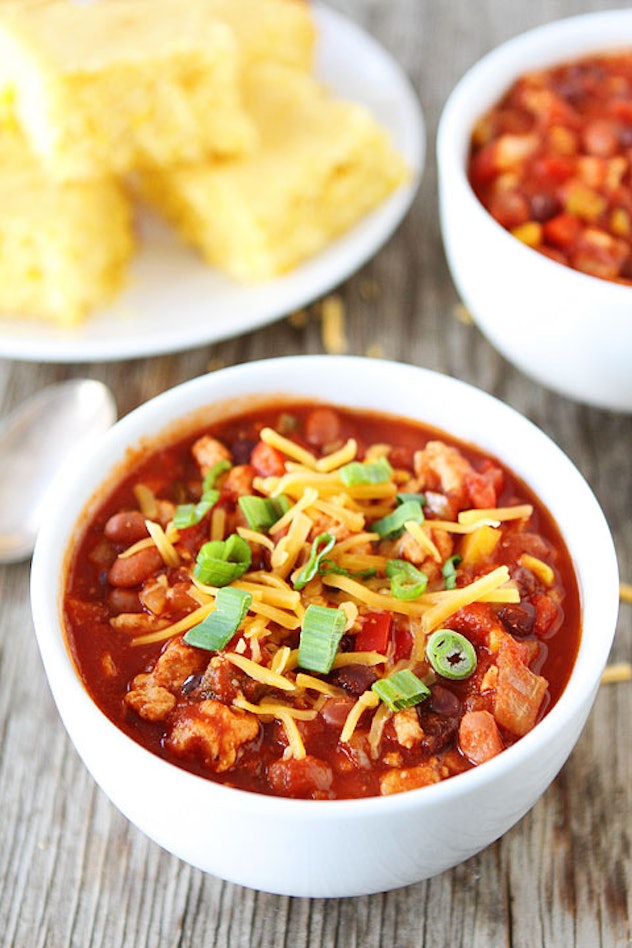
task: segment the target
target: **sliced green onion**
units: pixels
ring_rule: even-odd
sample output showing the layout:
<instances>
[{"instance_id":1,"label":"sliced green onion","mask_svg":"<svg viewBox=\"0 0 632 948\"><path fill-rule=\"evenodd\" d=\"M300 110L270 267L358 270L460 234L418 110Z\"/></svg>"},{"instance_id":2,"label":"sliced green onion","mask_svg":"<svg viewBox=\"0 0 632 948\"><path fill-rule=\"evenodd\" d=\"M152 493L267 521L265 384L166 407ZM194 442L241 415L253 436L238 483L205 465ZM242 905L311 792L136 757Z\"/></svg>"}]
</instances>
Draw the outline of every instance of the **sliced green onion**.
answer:
<instances>
[{"instance_id":1,"label":"sliced green onion","mask_svg":"<svg viewBox=\"0 0 632 948\"><path fill-rule=\"evenodd\" d=\"M353 461L340 468L339 472L341 479L346 486L355 486L363 484L377 484L386 483L391 480L393 470L387 458L383 456L372 462L365 462Z\"/></svg>"},{"instance_id":2,"label":"sliced green onion","mask_svg":"<svg viewBox=\"0 0 632 948\"><path fill-rule=\"evenodd\" d=\"M471 642L460 633L450 629L443 628L437 630L430 635L426 644L426 653L428 660L435 671L443 677L454 680L464 679L472 675L477 665L477 658L475 650Z\"/></svg>"},{"instance_id":3,"label":"sliced green onion","mask_svg":"<svg viewBox=\"0 0 632 948\"><path fill-rule=\"evenodd\" d=\"M214 464L205 475L203 482L203 492L215 487L216 480L221 474L229 470L232 466L231 462L226 459L222 459Z\"/></svg>"},{"instance_id":4,"label":"sliced green onion","mask_svg":"<svg viewBox=\"0 0 632 948\"><path fill-rule=\"evenodd\" d=\"M312 604L306 608L300 635L298 654L298 665L302 668L319 673L326 674L331 670L346 624L346 615L341 609L325 607Z\"/></svg>"},{"instance_id":5,"label":"sliced green onion","mask_svg":"<svg viewBox=\"0 0 632 948\"><path fill-rule=\"evenodd\" d=\"M370 528L372 532L377 532L381 539L388 539L395 538L403 532L405 522L409 521L413 521L420 524L424 522L424 514L422 510L421 503L417 500L408 500L396 507L393 512L378 520L372 523Z\"/></svg>"},{"instance_id":6,"label":"sliced green onion","mask_svg":"<svg viewBox=\"0 0 632 948\"><path fill-rule=\"evenodd\" d=\"M362 579L371 578L377 574L377 570L373 568L363 570L353 571L347 569L329 559L322 559L319 566L318 570L322 575L331 574L338 574L349 578Z\"/></svg>"},{"instance_id":7,"label":"sliced green onion","mask_svg":"<svg viewBox=\"0 0 632 948\"><path fill-rule=\"evenodd\" d=\"M313 540L309 559L293 582L294 589L299 590L303 588L315 576L319 569L320 564L323 557L332 550L335 544L335 538L332 534L326 533L322 533Z\"/></svg>"},{"instance_id":8,"label":"sliced green onion","mask_svg":"<svg viewBox=\"0 0 632 948\"><path fill-rule=\"evenodd\" d=\"M405 560L394 559L388 561L386 567L386 575L391 581L391 592L394 597L403 600L413 600L423 595L427 587L428 577L409 562Z\"/></svg>"},{"instance_id":9,"label":"sliced green onion","mask_svg":"<svg viewBox=\"0 0 632 948\"><path fill-rule=\"evenodd\" d=\"M237 534L233 534L224 541L209 541L200 548L194 569L194 576L201 582L207 585L220 586L225 586L246 572L250 566L252 557L250 548L247 542Z\"/></svg>"},{"instance_id":10,"label":"sliced green onion","mask_svg":"<svg viewBox=\"0 0 632 948\"><path fill-rule=\"evenodd\" d=\"M411 670L406 668L393 673L387 677L378 680L372 684L371 689L392 711L399 711L418 704L430 695L430 690Z\"/></svg>"},{"instance_id":11,"label":"sliced green onion","mask_svg":"<svg viewBox=\"0 0 632 948\"><path fill-rule=\"evenodd\" d=\"M219 491L210 489L204 492L200 500L197 504L193 503L178 505L174 513L173 520L173 524L176 529L183 529L198 524L219 499Z\"/></svg>"},{"instance_id":12,"label":"sliced green onion","mask_svg":"<svg viewBox=\"0 0 632 948\"><path fill-rule=\"evenodd\" d=\"M263 497L251 495L238 497L238 502L250 528L258 532L266 533L283 515L290 507L290 500L284 494L277 497Z\"/></svg>"},{"instance_id":13,"label":"sliced green onion","mask_svg":"<svg viewBox=\"0 0 632 948\"><path fill-rule=\"evenodd\" d=\"M398 492L396 495L396 501L398 505L400 505L410 501L417 501L422 507L426 505L427 501L426 497L423 493L403 492Z\"/></svg>"},{"instance_id":14,"label":"sliced green onion","mask_svg":"<svg viewBox=\"0 0 632 948\"><path fill-rule=\"evenodd\" d=\"M461 562L463 556L456 554L447 559L442 566L442 572L445 583L445 589L456 589L456 569Z\"/></svg>"},{"instance_id":15,"label":"sliced green onion","mask_svg":"<svg viewBox=\"0 0 632 948\"><path fill-rule=\"evenodd\" d=\"M286 436L290 435L296 431L298 426L298 420L295 416L285 412L282 412L279 416L278 421L275 427L279 434Z\"/></svg>"},{"instance_id":16,"label":"sliced green onion","mask_svg":"<svg viewBox=\"0 0 632 948\"><path fill-rule=\"evenodd\" d=\"M186 632L183 640L189 645L210 651L217 651L225 647L238 630L252 602L252 594L233 587L225 587L218 590L215 601L216 608L203 621Z\"/></svg>"}]
</instances>

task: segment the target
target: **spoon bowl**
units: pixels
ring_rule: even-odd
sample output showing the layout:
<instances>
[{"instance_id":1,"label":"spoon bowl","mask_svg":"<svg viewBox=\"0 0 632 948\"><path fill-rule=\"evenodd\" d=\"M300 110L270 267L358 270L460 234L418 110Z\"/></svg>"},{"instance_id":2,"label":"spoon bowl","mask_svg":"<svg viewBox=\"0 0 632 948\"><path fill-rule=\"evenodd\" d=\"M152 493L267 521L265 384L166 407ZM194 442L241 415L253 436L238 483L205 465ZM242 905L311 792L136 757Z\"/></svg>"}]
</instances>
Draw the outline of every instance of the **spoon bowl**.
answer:
<instances>
[{"instance_id":1,"label":"spoon bowl","mask_svg":"<svg viewBox=\"0 0 632 948\"><path fill-rule=\"evenodd\" d=\"M103 383L95 380L73 379L46 387L22 403L0 423L0 563L18 562L29 558L33 550L47 493L53 483L80 453L84 452L115 422L117 413L113 395Z\"/></svg>"}]
</instances>

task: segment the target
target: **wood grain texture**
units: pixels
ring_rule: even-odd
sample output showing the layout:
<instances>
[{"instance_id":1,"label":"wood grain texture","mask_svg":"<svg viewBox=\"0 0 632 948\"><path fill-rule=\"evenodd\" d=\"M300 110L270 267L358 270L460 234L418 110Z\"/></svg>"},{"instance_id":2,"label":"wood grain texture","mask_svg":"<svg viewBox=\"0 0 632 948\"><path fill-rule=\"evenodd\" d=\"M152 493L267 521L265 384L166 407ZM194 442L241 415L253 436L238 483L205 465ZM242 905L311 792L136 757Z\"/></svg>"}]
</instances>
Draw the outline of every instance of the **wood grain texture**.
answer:
<instances>
[{"instance_id":1,"label":"wood grain texture","mask_svg":"<svg viewBox=\"0 0 632 948\"><path fill-rule=\"evenodd\" d=\"M404 889L370 897L327 901L278 897L240 888L194 870L162 851L128 824L96 787L68 741L49 694L37 652L30 613L28 564L1 568L0 574L0 943L18 948L212 946L219 948L379 948L510 947L521 948L620 948L631 944L630 816L632 797L632 683L602 686L588 723L565 768L533 810L501 840L468 862L434 879ZM532 26L569 14L628 5L598 0L532 0L531 4L488 0L469 5L450 0L331 0L331 5L364 26L397 57L414 82L426 116L428 136L427 168L413 210L385 248L338 291L344 301L349 353L379 352L386 357L427 366L465 379L502 398L542 427L578 465L599 499L614 534L622 577L632 582L632 417L587 408L546 391L510 367L473 327L455 318L457 298L444 261L438 225L434 142L439 114L450 90L465 69L495 44ZM121 415L166 388L216 367L273 355L323 351L318 305L308 308L303 325L286 319L239 338L178 355L114 364L62 366L0 361L0 407L3 415L24 397L48 383L77 375L100 378L114 388ZM632 658L632 606L622 604L612 660Z\"/></svg>"}]
</instances>

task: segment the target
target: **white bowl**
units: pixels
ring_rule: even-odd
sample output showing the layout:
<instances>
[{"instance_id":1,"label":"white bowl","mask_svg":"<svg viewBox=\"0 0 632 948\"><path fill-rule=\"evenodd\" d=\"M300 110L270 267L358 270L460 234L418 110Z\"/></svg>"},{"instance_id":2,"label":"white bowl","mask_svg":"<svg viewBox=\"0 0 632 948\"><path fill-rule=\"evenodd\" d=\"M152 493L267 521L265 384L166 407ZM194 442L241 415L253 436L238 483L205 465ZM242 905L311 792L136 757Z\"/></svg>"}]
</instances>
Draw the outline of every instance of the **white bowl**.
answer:
<instances>
[{"instance_id":1,"label":"white bowl","mask_svg":"<svg viewBox=\"0 0 632 948\"><path fill-rule=\"evenodd\" d=\"M501 227L478 200L465 176L470 136L477 119L495 104L521 74L593 53L632 46L632 9L579 16L536 28L501 45L474 65L459 82L447 101L439 125L437 143L441 226L448 263L458 290L482 332L503 355L525 373L554 390L575 399L599 407L632 412L632 288L577 272L525 246Z\"/></svg>"},{"instance_id":2,"label":"white bowl","mask_svg":"<svg viewBox=\"0 0 632 948\"><path fill-rule=\"evenodd\" d=\"M581 731L592 704L611 645L618 608L618 573L611 536L595 497L572 463L541 431L504 404L460 381L412 366L353 357L301 356L245 364L200 377L158 396L119 421L50 503L50 515L41 530L32 566L32 608L41 655L57 707L73 743L93 777L116 806L149 837L190 864L228 880L265 891L298 896L341 897L387 890L425 879L465 860L506 832L533 805L563 765ZM234 413L278 393L399 414L428 422L499 457L533 488L555 517L574 560L582 601L583 634L571 680L557 703L531 733L487 763L441 783L389 797L334 801L281 799L237 790L197 777L152 755L114 726L93 703L80 680L66 647L59 616L67 552L86 506L113 467L124 460L127 449L211 404L216 414Z\"/></svg>"}]
</instances>

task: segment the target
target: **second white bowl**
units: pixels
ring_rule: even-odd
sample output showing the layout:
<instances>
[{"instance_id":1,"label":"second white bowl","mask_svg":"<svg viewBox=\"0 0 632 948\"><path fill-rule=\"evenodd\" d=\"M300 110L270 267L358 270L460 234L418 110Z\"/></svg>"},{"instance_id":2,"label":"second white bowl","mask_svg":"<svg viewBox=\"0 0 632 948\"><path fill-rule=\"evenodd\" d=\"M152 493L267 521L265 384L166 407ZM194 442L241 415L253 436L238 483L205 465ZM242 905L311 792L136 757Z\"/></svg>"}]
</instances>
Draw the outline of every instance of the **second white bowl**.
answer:
<instances>
[{"instance_id":1,"label":"second white bowl","mask_svg":"<svg viewBox=\"0 0 632 948\"><path fill-rule=\"evenodd\" d=\"M465 74L448 99L440 121L437 143L441 227L447 258L458 291L482 332L509 361L542 384L573 399L603 408L632 412L632 288L589 276L551 260L529 248L503 229L477 199L467 179L467 164L471 132L478 118L497 102L516 79L526 72L588 55L632 45L632 9L574 17L537 28L511 40L489 53Z\"/></svg>"}]
</instances>

